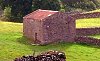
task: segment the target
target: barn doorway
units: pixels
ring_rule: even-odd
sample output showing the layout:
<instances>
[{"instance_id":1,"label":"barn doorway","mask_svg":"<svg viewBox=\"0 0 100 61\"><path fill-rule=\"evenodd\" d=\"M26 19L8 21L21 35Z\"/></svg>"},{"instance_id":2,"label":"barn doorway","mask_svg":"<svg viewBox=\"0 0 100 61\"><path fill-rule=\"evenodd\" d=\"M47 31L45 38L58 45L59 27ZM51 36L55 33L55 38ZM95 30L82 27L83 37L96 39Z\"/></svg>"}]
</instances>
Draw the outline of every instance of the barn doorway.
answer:
<instances>
[{"instance_id":1,"label":"barn doorway","mask_svg":"<svg viewBox=\"0 0 100 61\"><path fill-rule=\"evenodd\" d=\"M35 33L35 41L37 41L37 33Z\"/></svg>"}]
</instances>

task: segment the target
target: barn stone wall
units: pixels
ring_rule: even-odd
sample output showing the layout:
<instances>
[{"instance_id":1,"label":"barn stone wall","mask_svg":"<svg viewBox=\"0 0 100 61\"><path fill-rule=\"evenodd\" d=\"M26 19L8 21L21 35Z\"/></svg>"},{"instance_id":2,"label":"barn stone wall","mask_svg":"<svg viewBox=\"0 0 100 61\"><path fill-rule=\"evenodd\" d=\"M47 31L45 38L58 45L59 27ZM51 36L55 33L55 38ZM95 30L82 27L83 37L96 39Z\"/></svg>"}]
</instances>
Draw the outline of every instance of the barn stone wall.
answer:
<instances>
[{"instance_id":1,"label":"barn stone wall","mask_svg":"<svg viewBox=\"0 0 100 61\"><path fill-rule=\"evenodd\" d=\"M75 33L76 33L75 30L75 22L71 20L73 20L74 19L65 15L67 14L61 13L57 13L59 14L55 14L50 17L49 16L46 20L45 18L46 21L44 21L43 30L44 28L44 34L43 32L46 43L59 42L65 41L66 42L73 42L74 41ZM68 21L68 19L69 19L69 20Z\"/></svg>"},{"instance_id":2,"label":"barn stone wall","mask_svg":"<svg viewBox=\"0 0 100 61\"><path fill-rule=\"evenodd\" d=\"M34 43L37 44L41 43L42 45L43 41L43 35L42 32L43 34L42 28L41 24L42 26L42 22L32 19L27 19L29 18L25 19L24 17L23 25L24 23L23 28L23 35L29 39L32 44Z\"/></svg>"},{"instance_id":3,"label":"barn stone wall","mask_svg":"<svg viewBox=\"0 0 100 61\"><path fill-rule=\"evenodd\" d=\"M31 31L28 30L33 29L29 27L31 22L28 22L29 19L24 19L23 22L23 35L29 38L31 38L31 34L30 36L31 32Z\"/></svg>"}]
</instances>

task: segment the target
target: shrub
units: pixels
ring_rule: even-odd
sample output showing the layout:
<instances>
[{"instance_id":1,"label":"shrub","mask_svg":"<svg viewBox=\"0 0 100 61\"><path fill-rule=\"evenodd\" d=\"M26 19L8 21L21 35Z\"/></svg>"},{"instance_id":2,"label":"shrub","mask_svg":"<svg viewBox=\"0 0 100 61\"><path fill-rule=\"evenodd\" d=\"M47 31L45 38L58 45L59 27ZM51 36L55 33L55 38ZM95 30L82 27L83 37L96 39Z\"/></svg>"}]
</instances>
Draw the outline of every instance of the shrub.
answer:
<instances>
[{"instance_id":1,"label":"shrub","mask_svg":"<svg viewBox=\"0 0 100 61\"><path fill-rule=\"evenodd\" d=\"M3 15L2 20L7 21L11 20L10 19L11 13L11 8L9 7L5 7Z\"/></svg>"}]
</instances>

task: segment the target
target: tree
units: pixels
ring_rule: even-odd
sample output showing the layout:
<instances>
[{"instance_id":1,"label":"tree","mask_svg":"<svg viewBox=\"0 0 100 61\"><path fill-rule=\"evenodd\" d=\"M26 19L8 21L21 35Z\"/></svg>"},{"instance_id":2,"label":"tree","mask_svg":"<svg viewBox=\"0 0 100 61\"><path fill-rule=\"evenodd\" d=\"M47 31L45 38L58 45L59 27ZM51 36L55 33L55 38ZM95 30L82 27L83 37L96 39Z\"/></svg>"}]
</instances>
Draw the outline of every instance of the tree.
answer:
<instances>
[{"instance_id":1,"label":"tree","mask_svg":"<svg viewBox=\"0 0 100 61\"><path fill-rule=\"evenodd\" d=\"M87 11L97 9L99 6L100 8L100 1L98 0L0 0L0 5L4 11L5 7L10 7L11 9L11 17L10 15L11 19L20 19L21 18L22 20L22 17L30 13L30 11L31 13L33 8L33 11L38 9L51 10L55 10L59 11L57 10L66 11L64 10L69 11L74 11L72 10L76 11L75 10L81 11L80 10L84 11L82 10Z\"/></svg>"},{"instance_id":2,"label":"tree","mask_svg":"<svg viewBox=\"0 0 100 61\"><path fill-rule=\"evenodd\" d=\"M31 11L32 13L32 4L33 0L24 0L23 3L23 16L24 16L30 13Z\"/></svg>"},{"instance_id":3,"label":"tree","mask_svg":"<svg viewBox=\"0 0 100 61\"><path fill-rule=\"evenodd\" d=\"M64 4L66 12L67 11L73 11L71 9L75 8L74 9L74 10L77 9L75 10L80 9L87 11L94 10L97 8L98 8L99 5L97 4L100 4L100 2L97 1L99 0L61 0Z\"/></svg>"},{"instance_id":4,"label":"tree","mask_svg":"<svg viewBox=\"0 0 100 61\"><path fill-rule=\"evenodd\" d=\"M34 10L40 9L51 10L60 10L60 4L58 0L34 0L33 2Z\"/></svg>"},{"instance_id":5,"label":"tree","mask_svg":"<svg viewBox=\"0 0 100 61\"><path fill-rule=\"evenodd\" d=\"M15 20L22 19L22 17L28 14L32 11L32 0L0 0L1 5L4 11L5 7L10 7L11 9L11 16L10 16L12 20Z\"/></svg>"}]
</instances>

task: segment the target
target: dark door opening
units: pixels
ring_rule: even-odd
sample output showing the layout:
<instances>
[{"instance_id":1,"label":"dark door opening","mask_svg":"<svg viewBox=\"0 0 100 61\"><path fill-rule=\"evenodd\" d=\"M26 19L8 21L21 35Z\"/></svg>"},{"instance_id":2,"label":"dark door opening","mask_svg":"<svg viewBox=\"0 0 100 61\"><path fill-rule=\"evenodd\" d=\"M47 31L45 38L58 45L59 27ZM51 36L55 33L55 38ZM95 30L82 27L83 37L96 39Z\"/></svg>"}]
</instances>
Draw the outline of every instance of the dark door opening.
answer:
<instances>
[{"instance_id":1,"label":"dark door opening","mask_svg":"<svg viewBox=\"0 0 100 61\"><path fill-rule=\"evenodd\" d=\"M37 33L35 33L35 41L37 41Z\"/></svg>"}]
</instances>

